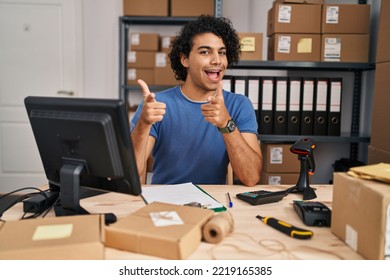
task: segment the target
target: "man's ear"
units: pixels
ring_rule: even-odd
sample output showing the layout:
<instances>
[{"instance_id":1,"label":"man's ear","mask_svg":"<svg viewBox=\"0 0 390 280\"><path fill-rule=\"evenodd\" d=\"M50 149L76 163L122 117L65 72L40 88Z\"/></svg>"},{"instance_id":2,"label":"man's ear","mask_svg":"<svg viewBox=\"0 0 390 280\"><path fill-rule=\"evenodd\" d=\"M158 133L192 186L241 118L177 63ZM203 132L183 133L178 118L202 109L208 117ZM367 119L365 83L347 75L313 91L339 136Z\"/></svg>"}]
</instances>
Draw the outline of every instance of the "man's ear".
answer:
<instances>
[{"instance_id":1,"label":"man's ear","mask_svg":"<svg viewBox=\"0 0 390 280\"><path fill-rule=\"evenodd\" d=\"M188 68L188 57L186 57L182 52L180 55L180 60L182 65L186 68Z\"/></svg>"}]
</instances>

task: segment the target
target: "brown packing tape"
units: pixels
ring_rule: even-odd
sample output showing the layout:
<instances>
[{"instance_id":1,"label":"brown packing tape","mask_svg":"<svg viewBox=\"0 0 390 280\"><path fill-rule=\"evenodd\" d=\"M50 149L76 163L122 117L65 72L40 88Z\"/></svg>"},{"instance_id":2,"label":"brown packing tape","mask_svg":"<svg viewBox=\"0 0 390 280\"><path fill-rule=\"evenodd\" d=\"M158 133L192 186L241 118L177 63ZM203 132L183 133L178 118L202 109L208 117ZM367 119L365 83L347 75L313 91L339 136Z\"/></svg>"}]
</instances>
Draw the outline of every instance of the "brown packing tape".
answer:
<instances>
[{"instance_id":1,"label":"brown packing tape","mask_svg":"<svg viewBox=\"0 0 390 280\"><path fill-rule=\"evenodd\" d=\"M234 225L234 223L233 218L229 212L222 212L217 214L207 222L204 226L202 231L203 237L203 238L206 242L215 244L220 242L233 231Z\"/></svg>"}]
</instances>

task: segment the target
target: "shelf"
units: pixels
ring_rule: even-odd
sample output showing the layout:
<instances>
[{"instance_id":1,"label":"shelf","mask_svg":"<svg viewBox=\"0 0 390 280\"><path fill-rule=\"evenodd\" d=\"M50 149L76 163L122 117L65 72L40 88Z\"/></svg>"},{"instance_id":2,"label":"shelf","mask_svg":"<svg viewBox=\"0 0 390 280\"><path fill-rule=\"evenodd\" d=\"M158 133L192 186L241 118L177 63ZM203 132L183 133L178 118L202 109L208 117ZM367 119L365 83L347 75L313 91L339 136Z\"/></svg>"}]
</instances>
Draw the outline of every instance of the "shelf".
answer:
<instances>
[{"instance_id":1,"label":"shelf","mask_svg":"<svg viewBox=\"0 0 390 280\"><path fill-rule=\"evenodd\" d=\"M329 136L307 135L308 136L300 135L259 135L259 139L260 141L283 142L295 142L305 137L311 138L312 139L316 142L324 142L347 143L369 143L370 141L370 137L366 136L349 136L345 135L339 136Z\"/></svg>"},{"instance_id":2,"label":"shelf","mask_svg":"<svg viewBox=\"0 0 390 280\"><path fill-rule=\"evenodd\" d=\"M121 17L120 18L121 22L125 24L147 25L157 25L161 24L166 25L182 25L190 21L192 21L196 19L196 17L166 17L138 16L140 17L134 16L123 16Z\"/></svg>"},{"instance_id":3,"label":"shelf","mask_svg":"<svg viewBox=\"0 0 390 280\"><path fill-rule=\"evenodd\" d=\"M331 62L305 62L283 61L241 61L236 65L233 66L229 69L243 69L247 70L249 69L253 70L256 69L260 70L264 69L269 70L269 69L278 70L311 70L330 71L328 70L337 71L358 71L375 70L375 63L353 63Z\"/></svg>"}]
</instances>

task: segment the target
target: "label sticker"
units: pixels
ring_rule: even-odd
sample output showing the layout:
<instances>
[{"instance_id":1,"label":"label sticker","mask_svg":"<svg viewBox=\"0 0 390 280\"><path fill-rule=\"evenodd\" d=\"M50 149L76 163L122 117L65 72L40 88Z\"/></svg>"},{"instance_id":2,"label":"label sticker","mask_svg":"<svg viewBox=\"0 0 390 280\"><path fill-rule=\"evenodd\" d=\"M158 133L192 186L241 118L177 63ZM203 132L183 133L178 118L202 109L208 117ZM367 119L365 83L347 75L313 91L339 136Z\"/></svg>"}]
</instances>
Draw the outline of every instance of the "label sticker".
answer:
<instances>
[{"instance_id":1,"label":"label sticker","mask_svg":"<svg viewBox=\"0 0 390 280\"><path fill-rule=\"evenodd\" d=\"M358 247L358 234L356 230L351 227L351 226L347 224L346 227L346 238L345 242L353 249L356 251L357 251Z\"/></svg>"},{"instance_id":2,"label":"label sticker","mask_svg":"<svg viewBox=\"0 0 390 280\"><path fill-rule=\"evenodd\" d=\"M339 7L337 6L328 6L326 12L326 23L329 24L338 24L339 20Z\"/></svg>"},{"instance_id":3,"label":"label sticker","mask_svg":"<svg viewBox=\"0 0 390 280\"><path fill-rule=\"evenodd\" d=\"M279 36L278 39L278 43L277 52L280 53L290 53L291 41L291 36Z\"/></svg>"},{"instance_id":4,"label":"label sticker","mask_svg":"<svg viewBox=\"0 0 390 280\"><path fill-rule=\"evenodd\" d=\"M160 227L174 225L180 225L184 224L184 223L176 211L162 211L160 212L154 212L150 213L150 217L151 217L153 222L156 227Z\"/></svg>"},{"instance_id":5,"label":"label sticker","mask_svg":"<svg viewBox=\"0 0 390 280\"><path fill-rule=\"evenodd\" d=\"M283 162L283 148L281 147L272 147L270 150L270 164L282 164Z\"/></svg>"},{"instance_id":6,"label":"label sticker","mask_svg":"<svg viewBox=\"0 0 390 280\"><path fill-rule=\"evenodd\" d=\"M281 176L269 176L268 179L268 184L271 185L280 185L281 183Z\"/></svg>"},{"instance_id":7,"label":"label sticker","mask_svg":"<svg viewBox=\"0 0 390 280\"><path fill-rule=\"evenodd\" d=\"M291 14L292 8L291 6L281 5L279 6L278 17L278 22L283 23L290 23L291 19Z\"/></svg>"},{"instance_id":8,"label":"label sticker","mask_svg":"<svg viewBox=\"0 0 390 280\"><path fill-rule=\"evenodd\" d=\"M341 53L341 39L339 38L327 38L325 39L324 54L324 60L327 61L340 61Z\"/></svg>"},{"instance_id":9,"label":"label sticker","mask_svg":"<svg viewBox=\"0 0 390 280\"><path fill-rule=\"evenodd\" d=\"M132 35L131 33L130 40L130 44L133 45L139 45L140 43L140 34L138 33L133 33Z\"/></svg>"}]
</instances>

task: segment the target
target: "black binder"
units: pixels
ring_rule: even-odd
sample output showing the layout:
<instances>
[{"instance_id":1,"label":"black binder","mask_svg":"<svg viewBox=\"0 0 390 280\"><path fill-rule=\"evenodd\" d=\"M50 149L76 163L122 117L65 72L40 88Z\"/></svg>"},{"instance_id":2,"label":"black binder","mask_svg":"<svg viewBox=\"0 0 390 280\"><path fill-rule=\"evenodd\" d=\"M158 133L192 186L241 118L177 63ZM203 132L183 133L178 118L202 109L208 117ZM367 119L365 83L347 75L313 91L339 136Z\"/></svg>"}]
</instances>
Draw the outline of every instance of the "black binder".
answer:
<instances>
[{"instance_id":1,"label":"black binder","mask_svg":"<svg viewBox=\"0 0 390 280\"><path fill-rule=\"evenodd\" d=\"M327 78L317 78L316 81L314 101L315 106L314 107L314 120L313 135L327 135L327 124L328 120L327 116L328 88L328 82L329 82Z\"/></svg>"},{"instance_id":2,"label":"black binder","mask_svg":"<svg viewBox=\"0 0 390 280\"><path fill-rule=\"evenodd\" d=\"M287 96L287 135L299 135L300 133L301 117L300 119L301 107L301 89L302 79L297 77L298 78L289 78Z\"/></svg>"},{"instance_id":3,"label":"black binder","mask_svg":"<svg viewBox=\"0 0 390 280\"><path fill-rule=\"evenodd\" d=\"M275 77L274 104L274 134L283 135L287 134L287 84L288 80L287 77Z\"/></svg>"},{"instance_id":4,"label":"black binder","mask_svg":"<svg viewBox=\"0 0 390 280\"><path fill-rule=\"evenodd\" d=\"M303 81L302 89L301 108L301 135L312 135L313 133L313 116L314 118L313 111L314 107L313 106L314 99L315 79L313 78L304 78Z\"/></svg>"},{"instance_id":5,"label":"black binder","mask_svg":"<svg viewBox=\"0 0 390 280\"><path fill-rule=\"evenodd\" d=\"M329 91L328 114L328 127L327 134L331 136L340 136L341 113L342 82L342 78L332 78L329 82Z\"/></svg>"},{"instance_id":6,"label":"black binder","mask_svg":"<svg viewBox=\"0 0 390 280\"><path fill-rule=\"evenodd\" d=\"M274 77L263 77L261 80L260 94L259 99L259 128L258 130L259 134L273 134L273 99L274 81Z\"/></svg>"}]
</instances>

